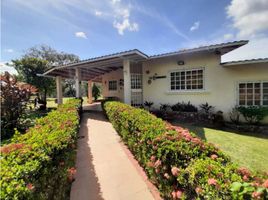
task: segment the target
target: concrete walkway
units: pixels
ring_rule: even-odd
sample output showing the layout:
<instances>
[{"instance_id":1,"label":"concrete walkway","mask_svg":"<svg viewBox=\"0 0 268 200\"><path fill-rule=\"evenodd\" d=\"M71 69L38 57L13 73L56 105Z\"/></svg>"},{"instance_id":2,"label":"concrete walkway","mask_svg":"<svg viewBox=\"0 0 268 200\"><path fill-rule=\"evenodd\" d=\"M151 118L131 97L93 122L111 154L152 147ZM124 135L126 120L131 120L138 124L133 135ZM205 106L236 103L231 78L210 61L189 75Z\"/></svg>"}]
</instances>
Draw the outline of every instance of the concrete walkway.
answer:
<instances>
[{"instance_id":1,"label":"concrete walkway","mask_svg":"<svg viewBox=\"0 0 268 200\"><path fill-rule=\"evenodd\" d=\"M72 185L71 194L71 200L98 200L102 199L107 200L153 200L154 198L144 179L135 167L122 147L120 140L120 138L112 126L105 118L101 112L97 111L90 111L83 114L80 131L79 133L80 139L78 139L78 148L76 164L77 171L76 178Z\"/></svg>"}]
</instances>

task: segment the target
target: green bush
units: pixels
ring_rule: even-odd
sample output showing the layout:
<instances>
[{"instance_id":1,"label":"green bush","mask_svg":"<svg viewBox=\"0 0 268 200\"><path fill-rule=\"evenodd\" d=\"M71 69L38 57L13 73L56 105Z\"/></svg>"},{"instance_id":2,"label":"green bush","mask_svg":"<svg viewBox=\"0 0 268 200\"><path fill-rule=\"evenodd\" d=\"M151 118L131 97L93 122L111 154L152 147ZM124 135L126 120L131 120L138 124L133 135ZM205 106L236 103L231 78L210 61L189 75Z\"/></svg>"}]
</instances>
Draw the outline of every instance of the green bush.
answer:
<instances>
[{"instance_id":1,"label":"green bush","mask_svg":"<svg viewBox=\"0 0 268 200\"><path fill-rule=\"evenodd\" d=\"M247 107L242 106L238 107L238 111L242 114L246 121L250 124L257 124L266 116L268 116L268 109L267 107L257 106L251 106Z\"/></svg>"},{"instance_id":2,"label":"green bush","mask_svg":"<svg viewBox=\"0 0 268 200\"><path fill-rule=\"evenodd\" d=\"M16 133L12 139L11 143L2 147L1 148L1 177L0 181L1 191L1 199L64 199L68 198L70 187L70 183L73 179L73 176L75 172L74 163L75 151L74 151L77 133L79 125L79 116L78 112L81 105L79 100L72 99L65 104L59 106L57 110L51 112L45 117L38 119L35 126L31 128L23 135Z\"/></svg>"},{"instance_id":3,"label":"green bush","mask_svg":"<svg viewBox=\"0 0 268 200\"><path fill-rule=\"evenodd\" d=\"M146 172L151 181L157 186L161 194L164 199L239 199L238 192L232 189L232 183L237 182L254 184L254 191L248 191L242 195L242 199L248 195L251 197L254 192L261 191L259 198L267 198L268 181L256 177L247 171L238 169L224 153L211 144L205 142L188 132L188 130L170 125L146 111L142 109L137 109L125 104L117 102L106 102L104 106L107 116L115 128Z\"/></svg>"}]
</instances>

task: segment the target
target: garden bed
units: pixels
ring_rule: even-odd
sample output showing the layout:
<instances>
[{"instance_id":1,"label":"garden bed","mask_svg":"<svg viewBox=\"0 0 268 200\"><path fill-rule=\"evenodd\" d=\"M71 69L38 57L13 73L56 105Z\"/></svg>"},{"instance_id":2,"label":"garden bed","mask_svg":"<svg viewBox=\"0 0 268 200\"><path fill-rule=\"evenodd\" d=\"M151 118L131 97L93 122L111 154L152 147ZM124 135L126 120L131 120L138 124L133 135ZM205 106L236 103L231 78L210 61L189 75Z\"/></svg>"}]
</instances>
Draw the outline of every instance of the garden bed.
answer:
<instances>
[{"instance_id":1,"label":"garden bed","mask_svg":"<svg viewBox=\"0 0 268 200\"><path fill-rule=\"evenodd\" d=\"M137 109L122 103L116 102L107 102L104 106L107 116L124 141L146 172L151 181L156 185L164 199L228 199L267 198L268 182L267 177L256 176L255 174L244 168L239 168L231 162L229 157L224 153L213 145L205 142L190 133L188 130L168 124L153 115L142 109Z\"/></svg>"}]
</instances>

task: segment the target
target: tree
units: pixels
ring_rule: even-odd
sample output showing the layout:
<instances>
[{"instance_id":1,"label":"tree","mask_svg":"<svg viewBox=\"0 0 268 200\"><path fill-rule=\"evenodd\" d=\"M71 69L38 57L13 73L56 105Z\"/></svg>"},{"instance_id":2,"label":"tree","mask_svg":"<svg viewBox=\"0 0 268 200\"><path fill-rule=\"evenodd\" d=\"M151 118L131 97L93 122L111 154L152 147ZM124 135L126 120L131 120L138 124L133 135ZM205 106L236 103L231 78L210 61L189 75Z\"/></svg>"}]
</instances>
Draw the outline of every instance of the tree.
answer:
<instances>
[{"instance_id":1,"label":"tree","mask_svg":"<svg viewBox=\"0 0 268 200\"><path fill-rule=\"evenodd\" d=\"M54 66L67 64L72 62L76 62L79 61L79 57L76 55L63 52L59 52L56 50L47 45L38 45L28 49L23 57L26 58L37 58L45 60L48 62L50 67Z\"/></svg>"},{"instance_id":2,"label":"tree","mask_svg":"<svg viewBox=\"0 0 268 200\"><path fill-rule=\"evenodd\" d=\"M7 138L11 136L13 134L14 130L17 126L18 121L19 117L23 114L25 110L31 94L37 91L37 90L34 86L24 83L20 82L19 83L15 77L11 75L7 72L4 73L4 74L0 76L1 90L0 95L1 93L1 130L2 130L1 134L1 138Z\"/></svg>"},{"instance_id":3,"label":"tree","mask_svg":"<svg viewBox=\"0 0 268 200\"><path fill-rule=\"evenodd\" d=\"M98 88L94 82L92 89L92 96L93 96L96 101L100 95L100 91L99 86Z\"/></svg>"},{"instance_id":4,"label":"tree","mask_svg":"<svg viewBox=\"0 0 268 200\"><path fill-rule=\"evenodd\" d=\"M32 58L28 57L30 58L23 58L19 60L14 60L12 61L15 68L18 71L20 80L30 84L38 88L42 100L46 102L46 98L49 91L50 93L55 87L55 82L53 79L45 77L40 76L40 74L43 74L48 68L48 63L46 60L42 60L38 58Z\"/></svg>"},{"instance_id":5,"label":"tree","mask_svg":"<svg viewBox=\"0 0 268 200\"><path fill-rule=\"evenodd\" d=\"M41 74L55 66L60 65L67 64L73 62L79 61L79 57L73 54L66 53L64 52L60 52L46 45L39 45L28 49L23 56L22 59L12 61L14 66L17 70L19 74L19 80L21 80L30 83L36 86L40 91L42 95L41 96L43 101L46 101L47 94L55 92L55 83L54 79L37 76L37 74ZM73 88L70 87L73 82L66 80L67 88ZM45 60L46 64L44 63L42 64L40 63ZM73 94L73 91L68 92ZM30 67L30 69L26 68ZM28 81L33 81L29 82Z\"/></svg>"}]
</instances>

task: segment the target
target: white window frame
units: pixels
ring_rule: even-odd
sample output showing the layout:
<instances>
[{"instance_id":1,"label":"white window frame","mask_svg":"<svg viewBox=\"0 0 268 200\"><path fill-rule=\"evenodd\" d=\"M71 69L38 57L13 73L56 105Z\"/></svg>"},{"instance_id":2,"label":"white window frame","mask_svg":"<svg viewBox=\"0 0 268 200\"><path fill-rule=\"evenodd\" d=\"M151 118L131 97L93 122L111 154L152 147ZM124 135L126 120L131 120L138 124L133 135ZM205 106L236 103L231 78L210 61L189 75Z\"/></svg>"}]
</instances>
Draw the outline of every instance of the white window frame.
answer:
<instances>
[{"instance_id":1,"label":"white window frame","mask_svg":"<svg viewBox=\"0 0 268 200\"><path fill-rule=\"evenodd\" d=\"M118 81L116 80L109 80L108 83L108 91L112 92L116 92L118 89ZM111 89L110 88L110 82L115 82L116 84L116 89L115 90Z\"/></svg>"},{"instance_id":2,"label":"white window frame","mask_svg":"<svg viewBox=\"0 0 268 200\"><path fill-rule=\"evenodd\" d=\"M205 67L200 67L196 68L188 68L172 70L169 71L169 80L168 78L169 84L168 83L169 88L168 91L172 92L170 93L177 92L204 92L206 87L205 83L206 77L205 79L206 75ZM201 89L187 89L186 78L186 72L189 71L199 71L197 70L202 70L203 72L203 80L202 78L203 84L203 88ZM185 72L185 89L176 89L172 90L171 87L171 73L175 73L177 72Z\"/></svg>"},{"instance_id":3,"label":"white window frame","mask_svg":"<svg viewBox=\"0 0 268 200\"><path fill-rule=\"evenodd\" d=\"M241 81L237 82L236 90L237 92L236 96L237 98L237 103L236 101L237 106L242 106L246 107L251 106L263 106L267 107L268 105L263 105L263 83L268 83L268 80L254 80L256 81L252 80L254 81ZM247 105L247 100L246 98L245 100L246 102L245 103L246 105L240 105L240 96L239 85L242 84L249 84L247 83L252 83L254 85L256 83L260 83L260 105L255 105L255 89L253 86L253 105ZM247 95L247 94L248 93L244 94Z\"/></svg>"}]
</instances>

